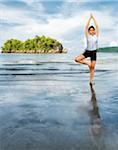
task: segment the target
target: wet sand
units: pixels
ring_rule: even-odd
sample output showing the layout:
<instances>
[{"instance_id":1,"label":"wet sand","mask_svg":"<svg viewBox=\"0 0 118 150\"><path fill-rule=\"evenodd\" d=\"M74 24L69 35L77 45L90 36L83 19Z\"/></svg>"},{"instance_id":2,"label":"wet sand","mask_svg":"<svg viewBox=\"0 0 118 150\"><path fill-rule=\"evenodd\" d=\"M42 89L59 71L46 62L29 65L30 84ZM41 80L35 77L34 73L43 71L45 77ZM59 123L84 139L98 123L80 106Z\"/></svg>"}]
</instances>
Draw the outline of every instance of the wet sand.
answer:
<instances>
[{"instance_id":1,"label":"wet sand","mask_svg":"<svg viewBox=\"0 0 118 150\"><path fill-rule=\"evenodd\" d=\"M113 62L107 62L101 59L96 66L94 81L96 83L91 87L89 84L89 71L87 67L78 64L71 60L64 62L63 59L59 61L51 60L53 59L36 63L40 59L34 58L32 62L30 59L18 62L10 57L5 61L8 56L4 56L0 65L0 150L71 150L117 150L118 144L118 91L117 93L118 86L117 82L118 76L117 66L109 67L113 65Z\"/></svg>"}]
</instances>

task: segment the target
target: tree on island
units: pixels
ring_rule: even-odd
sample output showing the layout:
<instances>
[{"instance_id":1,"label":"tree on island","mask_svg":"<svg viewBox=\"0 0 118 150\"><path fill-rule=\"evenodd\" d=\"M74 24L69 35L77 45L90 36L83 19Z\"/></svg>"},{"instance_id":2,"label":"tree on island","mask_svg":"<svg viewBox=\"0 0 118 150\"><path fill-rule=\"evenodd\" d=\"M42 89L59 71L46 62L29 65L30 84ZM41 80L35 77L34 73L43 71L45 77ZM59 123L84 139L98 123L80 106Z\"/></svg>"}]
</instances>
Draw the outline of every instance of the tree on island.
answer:
<instances>
[{"instance_id":1,"label":"tree on island","mask_svg":"<svg viewBox=\"0 0 118 150\"><path fill-rule=\"evenodd\" d=\"M28 39L25 41L24 42L16 39L11 39L6 41L3 46L2 49L2 53L62 53L63 51L63 47L61 43L54 39L49 37L43 36L45 35L41 36L37 36L37 34L34 38L30 39Z\"/></svg>"}]
</instances>

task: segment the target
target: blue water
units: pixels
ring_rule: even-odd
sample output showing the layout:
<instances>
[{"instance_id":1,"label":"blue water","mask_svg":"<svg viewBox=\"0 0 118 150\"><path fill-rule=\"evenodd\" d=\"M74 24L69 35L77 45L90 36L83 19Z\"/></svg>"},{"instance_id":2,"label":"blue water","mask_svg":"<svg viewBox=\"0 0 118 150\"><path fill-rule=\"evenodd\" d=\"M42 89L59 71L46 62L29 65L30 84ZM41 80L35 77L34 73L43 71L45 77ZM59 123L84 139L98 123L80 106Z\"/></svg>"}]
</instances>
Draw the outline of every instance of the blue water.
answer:
<instances>
[{"instance_id":1,"label":"blue water","mask_svg":"<svg viewBox=\"0 0 118 150\"><path fill-rule=\"evenodd\" d=\"M37 55L33 54L0 54L0 150L56 150L96 150L117 150L118 144L117 140L118 138L118 70L118 53L98 53L96 66L95 69L94 83L93 87L89 87L89 71L86 65L79 64L74 61L76 54L43 54Z\"/></svg>"}]
</instances>

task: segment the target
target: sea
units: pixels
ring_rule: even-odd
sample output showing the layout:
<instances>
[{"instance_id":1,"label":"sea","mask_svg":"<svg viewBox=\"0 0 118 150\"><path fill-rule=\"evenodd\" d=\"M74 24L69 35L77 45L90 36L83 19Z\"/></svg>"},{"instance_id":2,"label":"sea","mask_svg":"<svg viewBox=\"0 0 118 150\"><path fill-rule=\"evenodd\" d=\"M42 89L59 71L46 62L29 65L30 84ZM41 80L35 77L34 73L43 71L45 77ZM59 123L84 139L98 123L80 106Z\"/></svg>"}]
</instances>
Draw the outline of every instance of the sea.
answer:
<instances>
[{"instance_id":1,"label":"sea","mask_svg":"<svg viewBox=\"0 0 118 150\"><path fill-rule=\"evenodd\" d=\"M83 64L80 64L74 61L75 57L80 54L69 54L71 53L62 54L0 54L0 150L72 150L117 150L118 146L118 53L98 52L94 75L94 82L93 86L89 86L89 78L90 74L87 66Z\"/></svg>"}]
</instances>

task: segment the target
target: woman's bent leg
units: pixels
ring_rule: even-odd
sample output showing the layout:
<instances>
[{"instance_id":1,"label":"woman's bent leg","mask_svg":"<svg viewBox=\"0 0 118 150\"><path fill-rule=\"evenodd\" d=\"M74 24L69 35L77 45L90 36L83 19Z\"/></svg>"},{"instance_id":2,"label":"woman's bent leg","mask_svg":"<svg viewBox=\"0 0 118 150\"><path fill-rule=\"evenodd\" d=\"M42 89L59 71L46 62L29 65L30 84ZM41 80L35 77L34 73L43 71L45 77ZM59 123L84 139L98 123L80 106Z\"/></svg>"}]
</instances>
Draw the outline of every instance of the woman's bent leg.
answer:
<instances>
[{"instance_id":1,"label":"woman's bent leg","mask_svg":"<svg viewBox=\"0 0 118 150\"><path fill-rule=\"evenodd\" d=\"M83 64L84 64L88 65L89 69L91 68L91 61L90 61L84 58L86 57L82 54L80 55L76 57L75 56L75 61L80 63Z\"/></svg>"}]
</instances>

